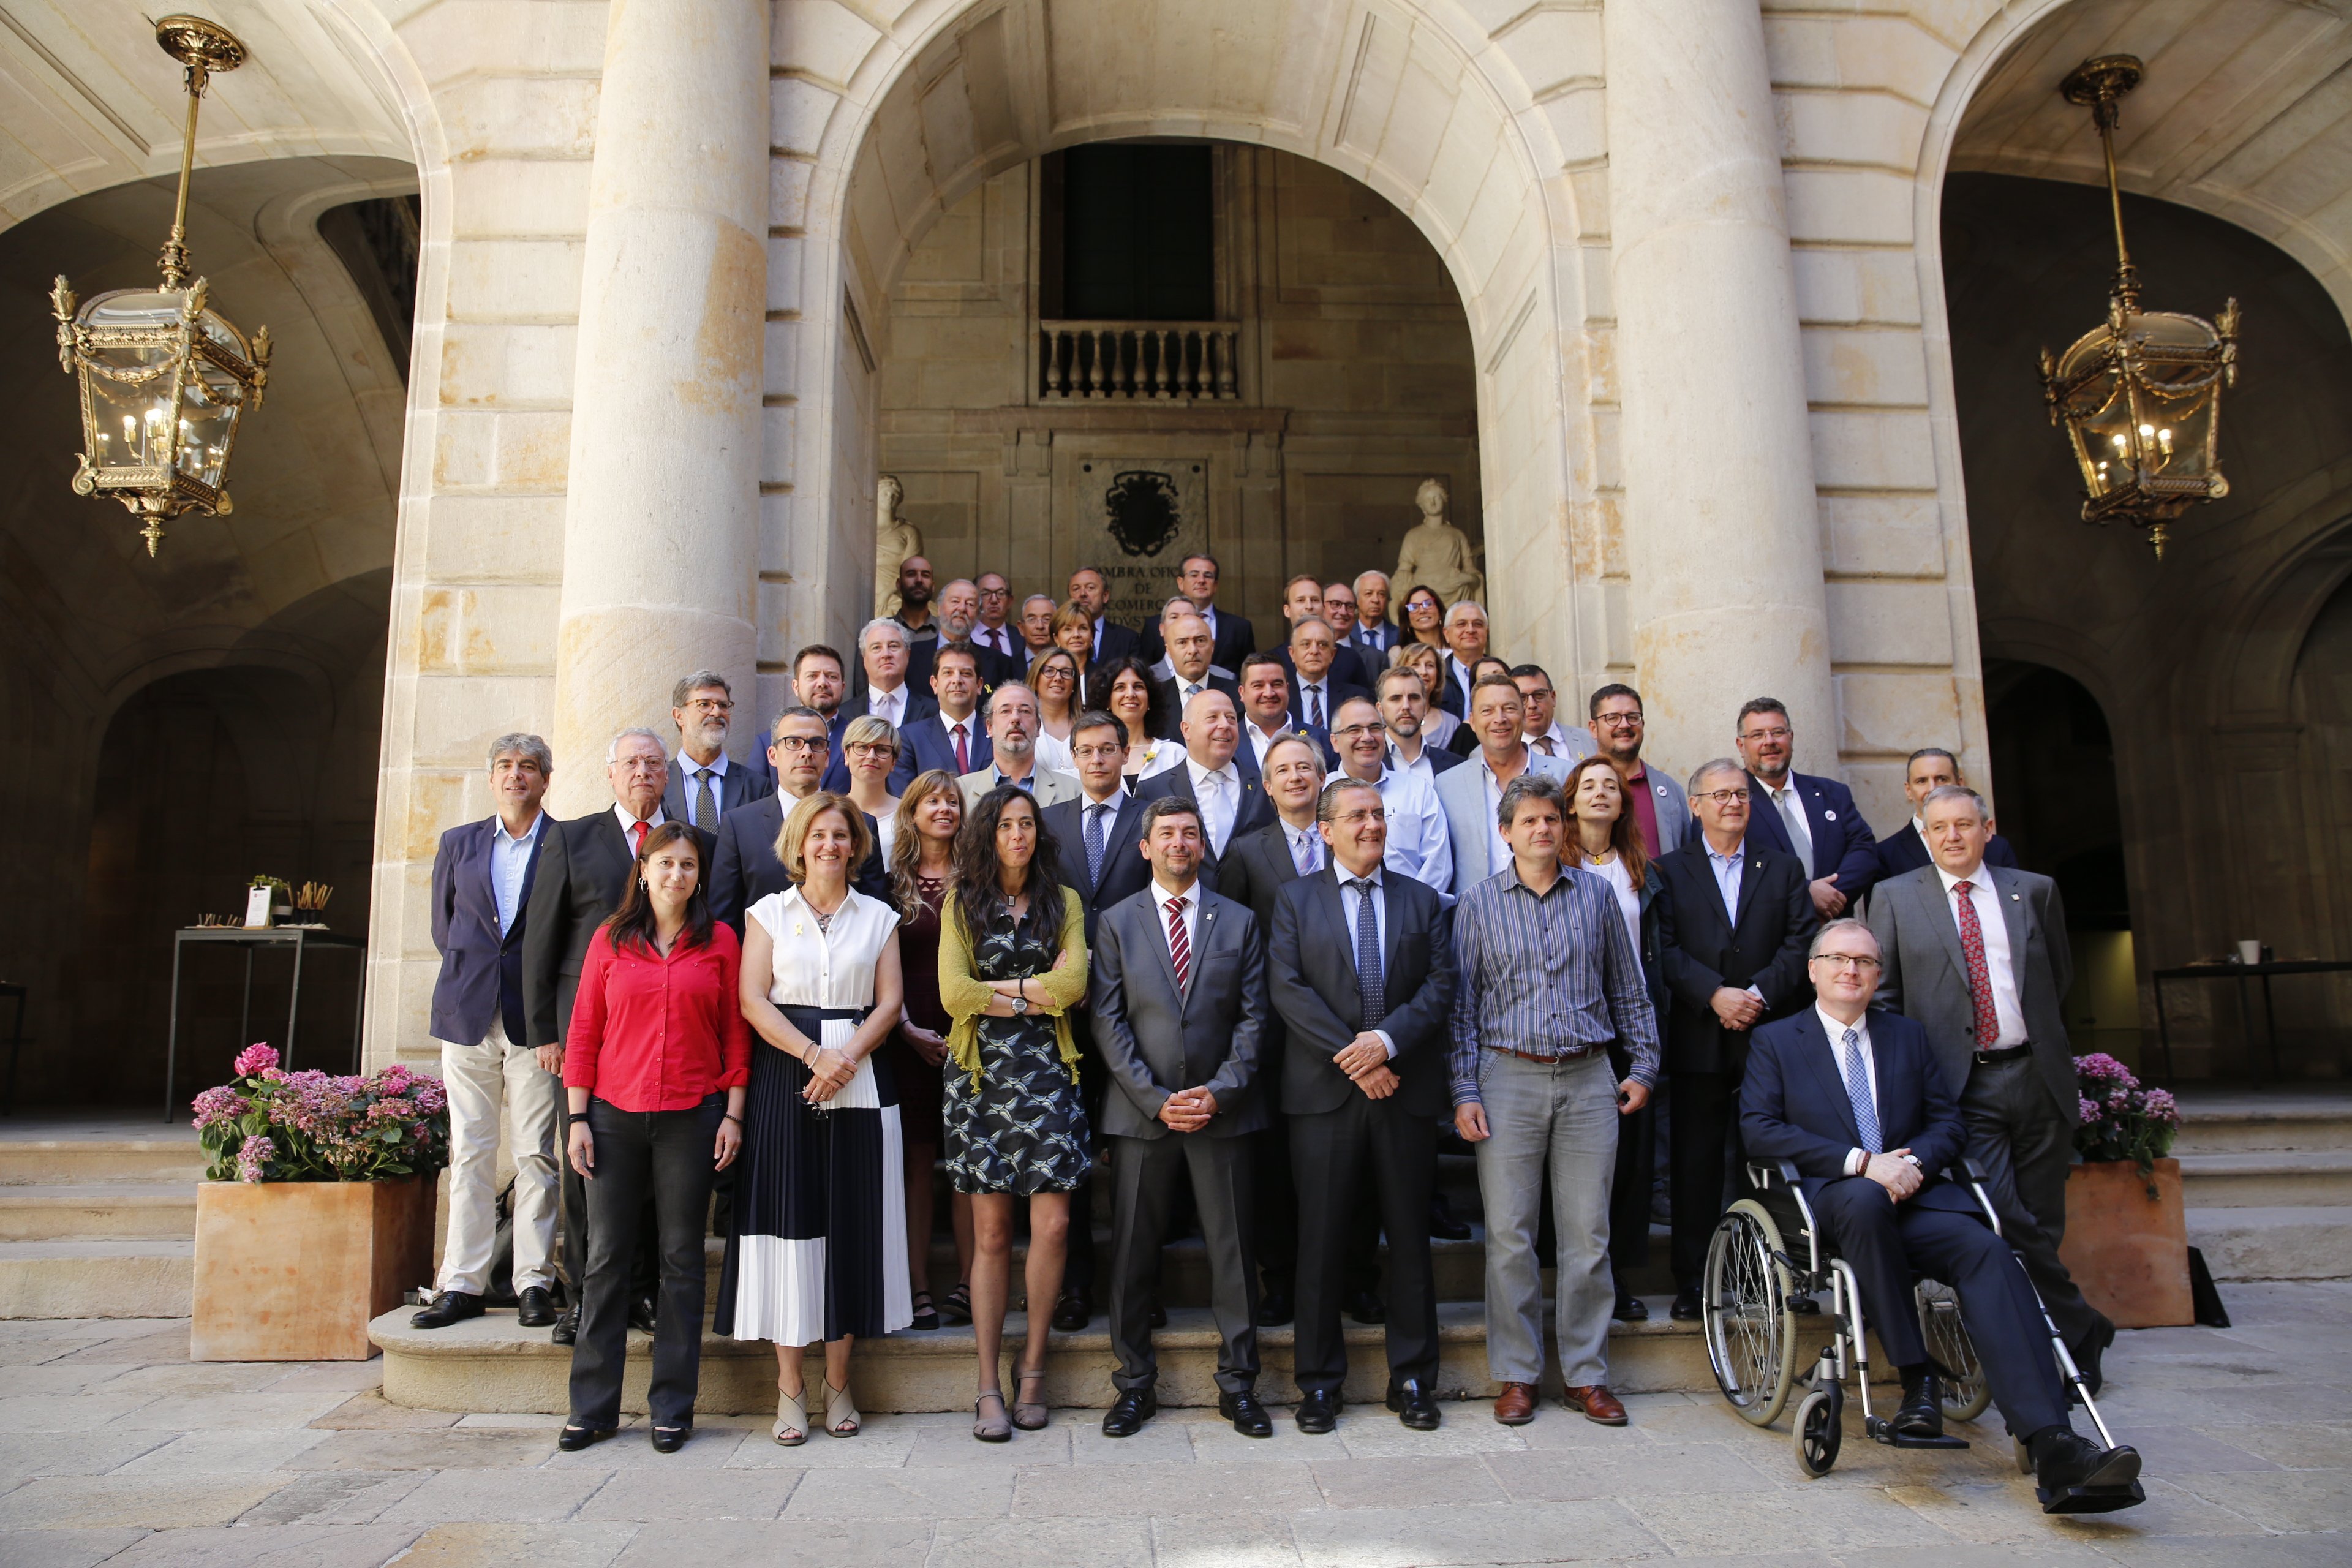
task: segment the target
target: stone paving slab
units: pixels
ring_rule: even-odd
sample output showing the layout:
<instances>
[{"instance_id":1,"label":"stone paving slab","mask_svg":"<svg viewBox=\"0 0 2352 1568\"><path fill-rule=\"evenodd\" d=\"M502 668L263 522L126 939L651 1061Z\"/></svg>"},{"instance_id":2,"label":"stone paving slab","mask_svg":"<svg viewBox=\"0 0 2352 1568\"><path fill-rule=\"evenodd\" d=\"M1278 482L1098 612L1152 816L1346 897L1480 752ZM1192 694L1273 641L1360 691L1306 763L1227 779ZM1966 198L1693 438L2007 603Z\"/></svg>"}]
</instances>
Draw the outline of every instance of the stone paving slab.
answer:
<instances>
[{"instance_id":1,"label":"stone paving slab","mask_svg":"<svg viewBox=\"0 0 2352 1568\"><path fill-rule=\"evenodd\" d=\"M379 1397L375 1363L189 1364L184 1325L163 1321L0 1323L0 1565L401 1568L697 1568L937 1564L944 1568L1443 1568L1541 1562L1659 1562L1683 1568L1880 1568L1899 1556L1943 1568L2341 1568L2352 1559L2352 1284L2323 1282L2228 1286L2236 1328L2125 1333L2109 1357L2108 1419L2148 1457L2147 1506L2096 1520L2042 1517L1997 1426L1962 1429L1976 1446L1953 1454L1887 1450L1850 1431L1838 1469L1816 1482L1795 1470L1786 1429L1751 1429L1710 1393L1631 1395L1631 1426L1605 1430L1548 1403L1531 1426L1501 1428L1480 1402L1449 1403L1437 1433L1408 1432L1377 1405L1349 1405L1336 1435L1305 1437L1280 1409L1272 1440L1246 1440L1202 1408L1170 1409L1130 1440L1104 1438L1095 1412L1069 1409L1003 1446L973 1443L967 1414L873 1415L861 1436L778 1447L762 1415L710 1416L679 1456L654 1454L641 1422L582 1454L560 1454L548 1417L393 1407Z\"/></svg>"}]
</instances>

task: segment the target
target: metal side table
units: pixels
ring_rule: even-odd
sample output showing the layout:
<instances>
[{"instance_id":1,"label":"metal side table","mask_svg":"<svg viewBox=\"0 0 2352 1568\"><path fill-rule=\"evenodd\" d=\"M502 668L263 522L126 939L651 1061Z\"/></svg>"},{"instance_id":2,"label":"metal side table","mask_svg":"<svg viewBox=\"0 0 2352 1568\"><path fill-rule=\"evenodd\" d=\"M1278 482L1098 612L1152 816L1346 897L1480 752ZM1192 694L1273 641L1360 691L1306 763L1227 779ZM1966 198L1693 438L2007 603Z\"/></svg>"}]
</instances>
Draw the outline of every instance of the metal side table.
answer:
<instances>
[{"instance_id":1,"label":"metal side table","mask_svg":"<svg viewBox=\"0 0 2352 1568\"><path fill-rule=\"evenodd\" d=\"M366 944L362 939L321 929L291 926L252 929L234 927L186 927L175 931L163 1120L173 1121L176 1087L176 1047L180 1019L180 985L183 960L191 944L200 947L231 947L244 950L244 973L238 1038L240 1051L247 1041L251 1012L253 960L257 950L292 948L293 964L282 1057L283 1068L293 1069L304 960L310 948L347 949L363 955ZM364 971L362 967L352 1042L352 1071L360 1067L364 1003Z\"/></svg>"}]
</instances>

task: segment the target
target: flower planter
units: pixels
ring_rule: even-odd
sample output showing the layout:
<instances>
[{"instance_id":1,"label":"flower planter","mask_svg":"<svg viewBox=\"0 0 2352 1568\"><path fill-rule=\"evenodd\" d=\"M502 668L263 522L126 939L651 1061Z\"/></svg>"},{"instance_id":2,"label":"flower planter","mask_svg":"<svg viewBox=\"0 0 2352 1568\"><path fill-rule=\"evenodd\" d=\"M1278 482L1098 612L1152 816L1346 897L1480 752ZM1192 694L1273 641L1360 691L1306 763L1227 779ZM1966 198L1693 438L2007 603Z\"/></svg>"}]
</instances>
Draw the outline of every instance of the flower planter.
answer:
<instances>
[{"instance_id":1,"label":"flower planter","mask_svg":"<svg viewBox=\"0 0 2352 1568\"><path fill-rule=\"evenodd\" d=\"M2193 1324L2179 1162L2175 1158L2155 1159L2153 1177L2145 1177L2133 1162L2084 1162L2073 1168L2067 1188L2066 1228L2060 1254L2088 1301L2122 1329Z\"/></svg>"},{"instance_id":2,"label":"flower planter","mask_svg":"<svg viewBox=\"0 0 2352 1568\"><path fill-rule=\"evenodd\" d=\"M370 1319L399 1305L406 1289L431 1283L436 1181L432 1175L372 1182L205 1182L198 1184L191 1358L197 1361L366 1360L375 1352L366 1332Z\"/></svg>"}]
</instances>

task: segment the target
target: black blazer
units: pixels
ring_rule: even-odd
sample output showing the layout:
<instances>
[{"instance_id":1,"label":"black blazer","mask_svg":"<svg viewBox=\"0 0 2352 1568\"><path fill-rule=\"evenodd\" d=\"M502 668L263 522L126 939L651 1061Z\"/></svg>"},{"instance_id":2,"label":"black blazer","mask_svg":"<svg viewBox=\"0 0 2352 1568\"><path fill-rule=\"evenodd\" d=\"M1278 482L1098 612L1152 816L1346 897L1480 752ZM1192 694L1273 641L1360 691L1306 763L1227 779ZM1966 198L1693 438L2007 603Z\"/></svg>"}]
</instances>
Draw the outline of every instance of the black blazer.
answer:
<instances>
[{"instance_id":1,"label":"black blazer","mask_svg":"<svg viewBox=\"0 0 2352 1568\"><path fill-rule=\"evenodd\" d=\"M709 900L713 917L741 934L746 910L762 898L793 885L773 848L792 798L777 794L754 802L721 820L709 881ZM865 824L874 845L851 882L856 892L889 903L887 871L880 849L876 820L867 814Z\"/></svg>"},{"instance_id":2,"label":"black blazer","mask_svg":"<svg viewBox=\"0 0 2352 1568\"><path fill-rule=\"evenodd\" d=\"M549 825L540 849L530 889L521 958L523 996L529 1046L562 1045L567 1037L572 1007L586 951L596 929L619 908L633 873L634 857L613 809L608 806L586 816ZM694 829L705 866L714 861L714 835Z\"/></svg>"},{"instance_id":3,"label":"black blazer","mask_svg":"<svg viewBox=\"0 0 2352 1568\"><path fill-rule=\"evenodd\" d=\"M1079 892L1084 910L1087 942L1091 950L1101 912L1145 889L1152 878L1150 864L1140 851L1143 802L1124 791L1114 803L1118 810L1107 825L1102 877L1098 885L1088 879L1085 841L1085 809L1089 803L1083 795L1043 807L1039 814L1042 825L1054 837L1066 882Z\"/></svg>"},{"instance_id":4,"label":"black blazer","mask_svg":"<svg viewBox=\"0 0 2352 1568\"><path fill-rule=\"evenodd\" d=\"M1696 834L1652 864L1666 892L1659 924L1660 962L1674 1001L1665 1037L1666 1067L1672 1072L1740 1074L1752 1032L1726 1030L1709 1003L1717 988L1754 986L1763 997L1765 1023L1810 1006L1815 997L1805 969L1805 951L1819 923L1804 868L1793 855L1765 847L1751 837L1742 848L1745 858L1736 928L1727 917L1703 836Z\"/></svg>"},{"instance_id":5,"label":"black blazer","mask_svg":"<svg viewBox=\"0 0 2352 1568\"><path fill-rule=\"evenodd\" d=\"M1212 663L1229 670L1239 670L1241 660L1256 648L1255 630L1248 618L1219 609L1215 613ZM1166 653L1164 639L1157 619L1141 630L1138 651L1148 665L1156 664Z\"/></svg>"},{"instance_id":6,"label":"black blazer","mask_svg":"<svg viewBox=\"0 0 2352 1568\"><path fill-rule=\"evenodd\" d=\"M1465 754L1445 748L1428 744L1424 742L1423 753L1431 761L1433 782L1435 776L1461 764L1467 760ZM1456 737L1468 732L1465 725L1457 729Z\"/></svg>"},{"instance_id":7,"label":"black blazer","mask_svg":"<svg viewBox=\"0 0 2352 1568\"><path fill-rule=\"evenodd\" d=\"M1828 1182L1841 1178L1859 1135L1842 1071L1818 1014L1809 1004L1797 1014L1756 1030L1740 1097L1740 1124L1744 1148L1752 1159L1791 1162L1799 1171L1799 1186L1811 1198ZM1937 1069L1924 1026L1898 1014L1875 1009L1866 1016L1883 1150L1909 1149L1921 1163L1925 1181L1908 1203L1980 1215L1972 1192L1940 1176L1963 1153L1967 1137L1957 1102Z\"/></svg>"},{"instance_id":8,"label":"black blazer","mask_svg":"<svg viewBox=\"0 0 2352 1568\"><path fill-rule=\"evenodd\" d=\"M1136 631L1105 618L1097 623L1098 634L1094 658L1088 661L1090 666L1107 664L1137 652L1141 645L1140 637Z\"/></svg>"},{"instance_id":9,"label":"black blazer","mask_svg":"<svg viewBox=\"0 0 2352 1568\"><path fill-rule=\"evenodd\" d=\"M717 781L719 786L719 814L720 818L738 806L775 793L773 777L754 771L745 763L730 759L727 770ZM662 800L665 816L691 823L690 782L681 758L674 756L669 763L668 779Z\"/></svg>"},{"instance_id":10,"label":"black blazer","mask_svg":"<svg viewBox=\"0 0 2352 1568\"><path fill-rule=\"evenodd\" d=\"M1334 660L1326 676L1327 682L1335 688L1344 686L1356 688L1368 694L1377 672L1367 668L1370 657L1349 643L1341 642L1336 647ZM1299 677L1287 644L1273 652L1285 669L1294 710L1299 707Z\"/></svg>"},{"instance_id":11,"label":"black blazer","mask_svg":"<svg viewBox=\"0 0 2352 1568\"><path fill-rule=\"evenodd\" d=\"M1226 853L1218 862L1215 888L1220 893L1249 907L1256 920L1262 939L1271 935L1276 903L1284 889L1299 879L1278 814L1244 833L1237 832L1229 840ZM1328 847L1321 857L1328 863Z\"/></svg>"},{"instance_id":12,"label":"black blazer","mask_svg":"<svg viewBox=\"0 0 2352 1568\"><path fill-rule=\"evenodd\" d=\"M946 771L959 777L964 773L987 769L992 763L992 746L978 710L967 719L966 745L971 766L958 766L948 720L937 710L911 721L901 730L900 765L908 770L908 784L919 773L935 769ZM906 786L897 783L898 769L893 770L893 788L902 795Z\"/></svg>"},{"instance_id":13,"label":"black blazer","mask_svg":"<svg viewBox=\"0 0 2352 1568\"><path fill-rule=\"evenodd\" d=\"M1305 726L1327 736L1330 722L1341 704L1356 699L1370 700L1372 695L1368 687L1341 679L1336 665L1324 681L1325 694L1321 723ZM1304 724L1307 712L1307 695L1294 673L1290 690L1291 710Z\"/></svg>"},{"instance_id":14,"label":"black blazer","mask_svg":"<svg viewBox=\"0 0 2352 1568\"><path fill-rule=\"evenodd\" d=\"M1233 762L1240 783L1240 798L1226 847L1228 852L1244 836L1276 819L1276 814L1246 741L1238 746ZM1192 787L1188 761L1141 782L1136 791L1137 799L1147 802L1160 797L1192 798ZM1222 880L1203 871L1213 887L1223 887ZM1206 859L1212 867L1221 858L1212 849Z\"/></svg>"},{"instance_id":15,"label":"black blazer","mask_svg":"<svg viewBox=\"0 0 2352 1568\"><path fill-rule=\"evenodd\" d=\"M1153 713L1160 716L1156 732L1160 738L1181 742L1181 702L1180 699L1181 682L1174 679L1153 678ZM1225 693L1233 700L1237 716L1242 713L1242 702L1238 685L1234 680L1212 673L1202 683L1207 689Z\"/></svg>"},{"instance_id":16,"label":"black blazer","mask_svg":"<svg viewBox=\"0 0 2352 1568\"><path fill-rule=\"evenodd\" d=\"M1180 990L1156 901L1149 889L1104 911L1091 954L1090 1002L1094 1038L1111 1076L1104 1099L1100 1131L1109 1135L1152 1139L1171 1135L1157 1115L1167 1098L1178 1089L1208 1086L1219 1110L1199 1136L1227 1137L1262 1130L1272 1123L1271 1098L1260 1089L1258 1052L1269 1009L1262 942L1247 908L1196 886L1198 918L1187 982Z\"/></svg>"},{"instance_id":17,"label":"black blazer","mask_svg":"<svg viewBox=\"0 0 2352 1568\"><path fill-rule=\"evenodd\" d=\"M1886 838L1876 840L1875 848L1880 869L1878 880L1885 880L1932 865L1932 857L1919 833L1907 820ZM2012 845L1997 832L1989 837L1983 858L1985 864L2013 869L2020 868Z\"/></svg>"},{"instance_id":18,"label":"black blazer","mask_svg":"<svg viewBox=\"0 0 2352 1568\"><path fill-rule=\"evenodd\" d=\"M1290 1114L1333 1112L1360 1091L1330 1061L1364 1026L1350 916L1355 902L1342 889L1334 865L1309 878L1294 878L1278 891L1268 949L1267 979L1271 1005L1286 1027L1280 1104ZM1449 914L1437 892L1413 879L1383 868L1382 974L1387 1013L1380 1025L1397 1047L1391 1065L1401 1079L1393 1100L1404 1113L1434 1118L1449 1110L1448 1024L1455 989Z\"/></svg>"}]
</instances>

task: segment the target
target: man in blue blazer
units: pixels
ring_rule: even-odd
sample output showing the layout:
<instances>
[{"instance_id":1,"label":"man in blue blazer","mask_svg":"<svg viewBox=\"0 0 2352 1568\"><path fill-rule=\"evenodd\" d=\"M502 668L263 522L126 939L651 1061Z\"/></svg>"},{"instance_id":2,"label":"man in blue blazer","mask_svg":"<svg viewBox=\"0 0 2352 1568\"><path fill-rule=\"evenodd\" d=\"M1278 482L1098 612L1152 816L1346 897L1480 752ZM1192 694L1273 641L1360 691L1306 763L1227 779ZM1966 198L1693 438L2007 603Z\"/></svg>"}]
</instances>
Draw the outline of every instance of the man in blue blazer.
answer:
<instances>
[{"instance_id":1,"label":"man in blue blazer","mask_svg":"<svg viewBox=\"0 0 2352 1568\"><path fill-rule=\"evenodd\" d=\"M750 766L733 762L725 751L733 709L730 685L722 674L707 668L682 678L673 689L671 717L679 735L679 749L670 761L662 807L666 817L687 822L707 833L716 832L720 817L737 806L773 793L773 779Z\"/></svg>"},{"instance_id":2,"label":"man in blue blazer","mask_svg":"<svg viewBox=\"0 0 2352 1568\"><path fill-rule=\"evenodd\" d=\"M449 1225L436 1299L411 1320L415 1328L440 1328L481 1314L494 1249L497 1163L502 1121L512 1118L515 1172L513 1280L523 1326L552 1326L551 1263L558 1203L557 1131L563 1100L555 1049L531 1050L523 988L523 942L531 891L550 820L541 806L551 773L551 752L537 735L512 732L493 742L488 763L495 815L444 832L432 872L431 928L442 964L432 998L430 1031L441 1044L441 1067L451 1121Z\"/></svg>"},{"instance_id":3,"label":"man in blue blazer","mask_svg":"<svg viewBox=\"0 0 2352 1568\"><path fill-rule=\"evenodd\" d=\"M1864 921L1843 918L1822 927L1811 943L1807 966L1815 1005L1755 1032L1741 1100L1744 1147L1759 1162L1789 1162L1832 1252L1853 1268L1864 1315L1900 1376L1904 1396L1893 1422L1898 1434L1932 1437L1943 1432L1937 1370L1925 1344L1913 1299L1915 1273L1944 1281L1958 1292L1964 1321L2008 1430L2026 1445L2042 1487L2121 1486L2137 1479L2139 1458L2130 1447L2105 1449L2074 1433L2048 1329L2021 1262L1987 1222L1973 1194L1943 1175L1963 1152L1968 1139L1957 1102L1936 1066L1924 1026L1896 1013L1866 1011L1879 978L1880 946Z\"/></svg>"},{"instance_id":4,"label":"man in blue blazer","mask_svg":"<svg viewBox=\"0 0 2352 1568\"><path fill-rule=\"evenodd\" d=\"M1942 787L1968 787L1953 753L1940 748L1924 748L1912 752L1906 763L1905 794L1913 812L1906 832L1899 828L1877 843L1881 882L1932 865L1934 858L1927 840L1922 807L1931 791ZM2014 849L2005 838L1995 832L1988 837L1982 859L1986 865L2011 869L2020 868Z\"/></svg>"},{"instance_id":5,"label":"man in blue blazer","mask_svg":"<svg viewBox=\"0 0 2352 1568\"><path fill-rule=\"evenodd\" d=\"M931 685L937 710L908 721L900 730L901 748L889 786L894 795L901 795L921 771L943 770L956 776L989 768L994 756L985 725L977 710L984 682L981 652L966 641L943 642L934 655Z\"/></svg>"},{"instance_id":6,"label":"man in blue blazer","mask_svg":"<svg viewBox=\"0 0 2352 1568\"><path fill-rule=\"evenodd\" d=\"M1875 837L1859 810L1849 788L1837 779L1793 772L1793 730L1783 703L1767 696L1749 700L1739 709L1734 742L1748 773L1752 800L1751 832L1761 842L1795 856L1810 869L1811 900L1822 920L1839 917L1877 880L1879 867Z\"/></svg>"}]
</instances>

